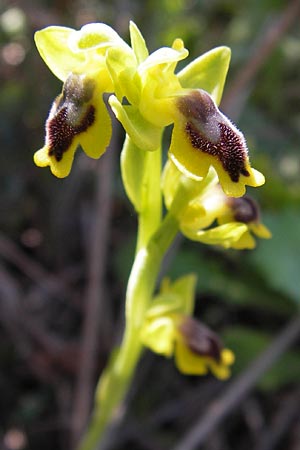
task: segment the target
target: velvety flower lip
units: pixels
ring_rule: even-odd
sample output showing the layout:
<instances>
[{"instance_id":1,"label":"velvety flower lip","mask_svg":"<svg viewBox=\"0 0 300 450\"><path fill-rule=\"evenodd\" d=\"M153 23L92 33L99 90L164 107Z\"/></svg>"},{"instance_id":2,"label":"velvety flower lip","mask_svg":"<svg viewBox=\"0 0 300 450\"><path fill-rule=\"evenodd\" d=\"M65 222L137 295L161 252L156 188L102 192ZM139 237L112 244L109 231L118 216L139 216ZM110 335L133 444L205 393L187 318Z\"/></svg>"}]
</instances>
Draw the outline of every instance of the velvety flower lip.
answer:
<instances>
[{"instance_id":1,"label":"velvety flower lip","mask_svg":"<svg viewBox=\"0 0 300 450\"><path fill-rule=\"evenodd\" d=\"M81 145L87 155L93 158L98 158L103 154L109 142L111 133L111 122L102 97L101 87L97 81L97 77L91 77L80 74L72 73L66 80L63 86L63 91L54 101L48 118L46 122L46 137L44 147L35 153L34 158L35 163L41 167L49 166L53 174L60 178L66 177L70 172L75 152L78 146Z\"/></svg>"},{"instance_id":2,"label":"velvety flower lip","mask_svg":"<svg viewBox=\"0 0 300 450\"><path fill-rule=\"evenodd\" d=\"M226 116L220 112L211 96L203 89L189 91L184 95L179 95L175 102L177 115L174 120L174 127L169 154L172 160L180 170L184 170L188 174L200 177L205 177L211 164L217 171L220 183L226 194L235 197L239 197L245 193L245 185L256 186L263 184L264 176L250 167L247 146L244 136Z\"/></svg>"},{"instance_id":3,"label":"velvety flower lip","mask_svg":"<svg viewBox=\"0 0 300 450\"><path fill-rule=\"evenodd\" d=\"M193 375L207 374L209 370L217 377L224 380L230 376L230 371L229 366L233 364L234 360L234 355L230 350L224 347L218 335L200 322L192 317L188 316L182 316L178 322L177 327L175 349L175 358L177 366L182 373Z\"/></svg>"},{"instance_id":4,"label":"velvety flower lip","mask_svg":"<svg viewBox=\"0 0 300 450\"><path fill-rule=\"evenodd\" d=\"M64 86L62 95L57 98L52 107L49 118L46 123L46 132L49 144L48 156L54 156L57 162L61 161L65 152L69 149L75 136L88 130L95 120L95 108L92 104L87 105L93 94L94 87L94 82L90 80L84 85L81 79L78 75L73 75L66 80Z\"/></svg>"},{"instance_id":5,"label":"velvety flower lip","mask_svg":"<svg viewBox=\"0 0 300 450\"><path fill-rule=\"evenodd\" d=\"M223 346L219 337L219 336L202 323L187 315L182 321L179 326L179 329L185 343L191 351L198 355L203 356L208 356L212 358L217 361L220 361L221 351Z\"/></svg>"}]
</instances>

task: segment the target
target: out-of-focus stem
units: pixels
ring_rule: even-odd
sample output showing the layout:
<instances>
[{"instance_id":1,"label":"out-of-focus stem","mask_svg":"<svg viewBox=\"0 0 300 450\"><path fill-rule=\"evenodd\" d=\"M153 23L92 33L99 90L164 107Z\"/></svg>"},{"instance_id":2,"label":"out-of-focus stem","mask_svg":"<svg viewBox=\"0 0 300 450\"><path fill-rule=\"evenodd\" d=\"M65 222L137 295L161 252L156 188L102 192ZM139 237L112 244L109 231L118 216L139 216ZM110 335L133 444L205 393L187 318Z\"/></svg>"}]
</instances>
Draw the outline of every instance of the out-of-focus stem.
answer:
<instances>
[{"instance_id":1,"label":"out-of-focus stem","mask_svg":"<svg viewBox=\"0 0 300 450\"><path fill-rule=\"evenodd\" d=\"M168 214L157 231L153 235L146 246L138 250L132 269L128 284L126 299L126 328L122 344L116 355L113 356L98 385L94 413L88 430L78 450L94 450L103 435L108 424L110 423L122 402L126 394L143 348L139 338L139 333L146 312L152 297L163 256L178 232L178 223L172 214Z\"/></svg>"}]
</instances>

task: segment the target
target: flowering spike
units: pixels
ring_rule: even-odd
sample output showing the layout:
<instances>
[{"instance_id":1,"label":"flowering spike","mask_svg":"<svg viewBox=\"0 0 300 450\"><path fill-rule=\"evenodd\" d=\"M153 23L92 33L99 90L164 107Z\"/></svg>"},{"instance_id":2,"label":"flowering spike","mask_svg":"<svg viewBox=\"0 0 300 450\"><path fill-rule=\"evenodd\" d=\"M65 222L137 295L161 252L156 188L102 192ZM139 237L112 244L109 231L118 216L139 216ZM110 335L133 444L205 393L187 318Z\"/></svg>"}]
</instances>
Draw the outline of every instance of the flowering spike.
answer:
<instances>
[{"instance_id":1,"label":"flowering spike","mask_svg":"<svg viewBox=\"0 0 300 450\"><path fill-rule=\"evenodd\" d=\"M153 297L160 266L166 252L179 230L191 240L227 248L252 248L256 245L253 235L265 238L271 237L269 230L260 223L257 205L247 198L236 199L245 194L245 185L258 186L264 183L263 175L251 168L244 136L216 106L220 102L230 60L230 49L221 46L201 56L176 73L177 64L189 55L181 39L175 39L171 47L162 47L149 55L145 40L135 24L130 22L131 47L109 26L99 23L87 24L77 31L66 27L49 27L35 34L36 45L43 59L53 73L64 83L62 92L54 101L47 120L45 146L34 154L35 163L42 167L49 166L53 174L61 178L69 175L76 150L80 145L89 157L98 158L104 153L111 136L111 121L103 99L103 93L111 94L107 102L127 133L121 159L121 169L125 189L139 216L139 226L136 256L128 283L126 297L126 326L123 343L118 351L114 352L97 391L92 425L80 448L96 447L100 435L122 401L144 345L156 353L173 358L179 370L185 374L202 375L211 372L222 380L230 375L229 367L234 361L233 353L224 347L215 333L192 317L195 299L196 280L194 275L183 276L174 282L163 280L159 294ZM161 180L161 151L164 128L174 123L168 160ZM163 216L161 197L162 191L168 213Z\"/></svg>"}]
</instances>

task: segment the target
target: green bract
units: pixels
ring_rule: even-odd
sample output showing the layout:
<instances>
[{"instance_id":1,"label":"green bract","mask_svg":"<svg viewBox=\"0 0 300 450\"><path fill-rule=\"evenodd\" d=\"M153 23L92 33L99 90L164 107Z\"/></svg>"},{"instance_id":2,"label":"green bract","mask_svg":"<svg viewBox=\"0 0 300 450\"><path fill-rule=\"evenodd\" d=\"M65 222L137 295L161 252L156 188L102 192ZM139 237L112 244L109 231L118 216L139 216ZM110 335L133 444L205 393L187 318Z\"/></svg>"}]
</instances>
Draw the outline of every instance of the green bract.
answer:
<instances>
[{"instance_id":1,"label":"green bract","mask_svg":"<svg viewBox=\"0 0 300 450\"><path fill-rule=\"evenodd\" d=\"M178 77L183 88L194 89L202 89L209 93L218 105L220 103L230 61L231 53L230 49L227 47L221 46L223 47L218 47L202 55L193 61L178 73Z\"/></svg>"}]
</instances>

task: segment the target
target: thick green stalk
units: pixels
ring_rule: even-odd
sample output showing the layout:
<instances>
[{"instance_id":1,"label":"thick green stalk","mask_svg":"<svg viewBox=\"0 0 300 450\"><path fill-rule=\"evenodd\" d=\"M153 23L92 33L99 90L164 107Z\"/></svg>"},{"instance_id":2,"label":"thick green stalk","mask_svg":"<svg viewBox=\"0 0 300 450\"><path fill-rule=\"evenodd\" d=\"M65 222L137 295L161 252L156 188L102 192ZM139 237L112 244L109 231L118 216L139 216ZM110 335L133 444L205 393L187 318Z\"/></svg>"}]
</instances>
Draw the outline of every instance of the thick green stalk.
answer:
<instances>
[{"instance_id":1,"label":"thick green stalk","mask_svg":"<svg viewBox=\"0 0 300 450\"><path fill-rule=\"evenodd\" d=\"M139 213L139 223L137 243L137 251L145 246L151 236L158 228L161 221L162 211L161 177L161 148L153 152L145 152L145 164L142 191L142 207Z\"/></svg>"},{"instance_id":2,"label":"thick green stalk","mask_svg":"<svg viewBox=\"0 0 300 450\"><path fill-rule=\"evenodd\" d=\"M146 245L150 237L158 228L161 222L162 208L161 177L161 148L151 152L137 147L128 135L126 136L121 155L121 171L123 183L126 192L138 215L138 228L137 251Z\"/></svg>"},{"instance_id":3,"label":"thick green stalk","mask_svg":"<svg viewBox=\"0 0 300 450\"><path fill-rule=\"evenodd\" d=\"M138 201L140 205L138 217L138 234L136 255L128 283L126 297L126 326L122 344L117 352L111 358L109 365L100 379L96 394L94 411L90 425L78 450L94 450L101 439L108 425L113 419L127 392L142 351L143 347L138 337L145 315L154 291L161 262L168 247L178 231L178 225L176 220L172 215L167 215L161 224L161 212L162 206L160 180L161 176L161 149L154 152L140 153L139 149L135 148L127 136L125 144L125 154L123 150L122 171L123 179L127 192L134 203ZM135 155L139 158L141 173L139 174L142 185L136 186L137 190L132 190L132 180L135 175L134 171Z\"/></svg>"},{"instance_id":4,"label":"thick green stalk","mask_svg":"<svg viewBox=\"0 0 300 450\"><path fill-rule=\"evenodd\" d=\"M140 249L137 253L128 284L126 299L126 327L122 345L114 357L100 380L96 395L96 402L90 426L78 450L94 450L103 435L106 428L112 420L126 394L143 348L139 338L139 333L146 312L152 297L163 256L176 235L178 231L178 222L172 215L168 214L157 231L149 241L146 247Z\"/></svg>"}]
</instances>

